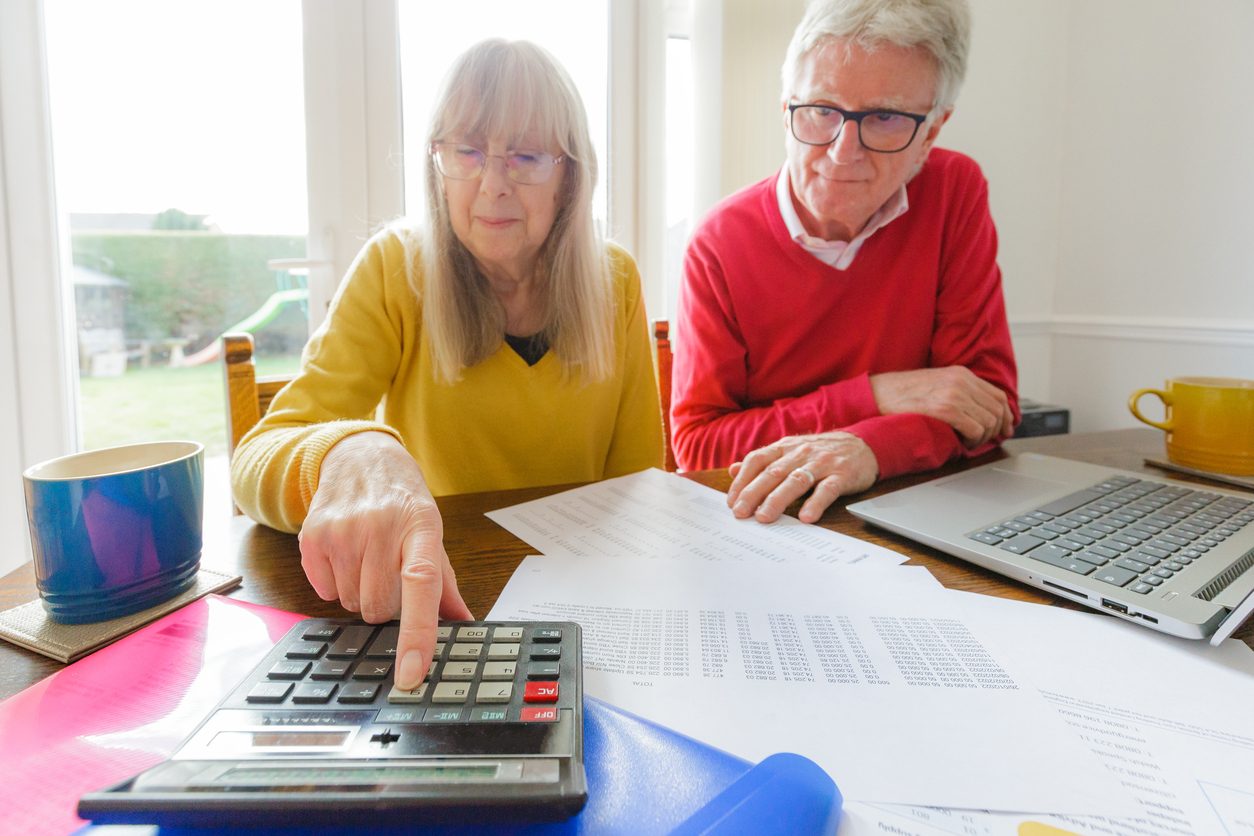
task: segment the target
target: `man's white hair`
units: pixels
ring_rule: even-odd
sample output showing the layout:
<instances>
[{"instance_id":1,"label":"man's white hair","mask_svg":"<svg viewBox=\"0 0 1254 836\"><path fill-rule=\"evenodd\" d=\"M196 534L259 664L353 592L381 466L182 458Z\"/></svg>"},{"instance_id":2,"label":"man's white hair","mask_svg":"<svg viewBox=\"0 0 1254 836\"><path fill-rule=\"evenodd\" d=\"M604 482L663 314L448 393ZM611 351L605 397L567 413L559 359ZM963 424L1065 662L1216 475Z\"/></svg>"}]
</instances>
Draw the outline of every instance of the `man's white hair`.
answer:
<instances>
[{"instance_id":1,"label":"man's white hair","mask_svg":"<svg viewBox=\"0 0 1254 836\"><path fill-rule=\"evenodd\" d=\"M887 43L906 48L922 47L932 55L937 67L937 88L932 106L947 109L954 105L965 74L970 39L971 17L967 0L815 0L808 7L790 42L782 68L783 97L786 102L793 95L801 60L822 41L831 38L847 39L872 52L878 44Z\"/></svg>"}]
</instances>

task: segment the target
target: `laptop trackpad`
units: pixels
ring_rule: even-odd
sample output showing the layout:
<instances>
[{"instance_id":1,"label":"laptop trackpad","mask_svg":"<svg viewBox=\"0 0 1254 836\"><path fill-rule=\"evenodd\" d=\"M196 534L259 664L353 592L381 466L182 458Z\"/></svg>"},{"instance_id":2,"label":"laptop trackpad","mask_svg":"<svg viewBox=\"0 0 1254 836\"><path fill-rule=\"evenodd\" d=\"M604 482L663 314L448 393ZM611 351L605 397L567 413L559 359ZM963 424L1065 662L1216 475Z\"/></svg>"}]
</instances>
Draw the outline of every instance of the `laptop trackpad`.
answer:
<instances>
[{"instance_id":1,"label":"laptop trackpad","mask_svg":"<svg viewBox=\"0 0 1254 836\"><path fill-rule=\"evenodd\" d=\"M922 485L913 497L901 496L904 503L916 505L922 500L930 510L963 529L987 524L1035 509L1066 492L1071 485L1067 483L1028 475L995 467L984 467L954 477Z\"/></svg>"},{"instance_id":2,"label":"laptop trackpad","mask_svg":"<svg viewBox=\"0 0 1254 836\"><path fill-rule=\"evenodd\" d=\"M972 478L956 478L936 487L956 493L969 500L994 503L999 507L1041 504L1058 495L1059 491L1068 488L1067 483L1038 478L993 467L971 474Z\"/></svg>"}]
</instances>

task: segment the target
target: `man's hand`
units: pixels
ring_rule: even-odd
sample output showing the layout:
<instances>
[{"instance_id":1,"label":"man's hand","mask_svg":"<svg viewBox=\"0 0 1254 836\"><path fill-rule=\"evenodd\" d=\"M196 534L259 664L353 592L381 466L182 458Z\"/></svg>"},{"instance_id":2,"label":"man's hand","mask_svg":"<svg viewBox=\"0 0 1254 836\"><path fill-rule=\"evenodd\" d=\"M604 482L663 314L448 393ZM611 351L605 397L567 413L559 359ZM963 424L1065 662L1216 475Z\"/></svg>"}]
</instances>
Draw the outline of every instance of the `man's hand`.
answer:
<instances>
[{"instance_id":1,"label":"man's hand","mask_svg":"<svg viewBox=\"0 0 1254 836\"><path fill-rule=\"evenodd\" d=\"M871 449L858 437L842 431L822 434L786 437L768 446L754 451L730 468L733 481L728 493L728 504L737 518L753 516L760 522L769 523L779 518L789 504L812 489L812 493L802 506L798 515L802 522L815 523L838 496L859 492L872 486L878 475L878 463Z\"/></svg>"},{"instance_id":2,"label":"man's hand","mask_svg":"<svg viewBox=\"0 0 1254 836\"><path fill-rule=\"evenodd\" d=\"M997 437L1008 437L1014 430L1014 418L1005 392L961 366L873 374L870 379L874 397L882 414L914 413L930 416L946 423L956 431L968 448L975 448Z\"/></svg>"},{"instance_id":3,"label":"man's hand","mask_svg":"<svg viewBox=\"0 0 1254 836\"><path fill-rule=\"evenodd\" d=\"M324 600L337 600L349 611L360 612L365 622L378 623L400 615L395 682L399 688L414 688L422 681L435 649L437 618L473 619L460 595L454 574L442 544L442 520L416 462L392 435L371 432L352 435L335 444L322 460L318 486L299 536L302 566L315 592Z\"/></svg>"}]
</instances>

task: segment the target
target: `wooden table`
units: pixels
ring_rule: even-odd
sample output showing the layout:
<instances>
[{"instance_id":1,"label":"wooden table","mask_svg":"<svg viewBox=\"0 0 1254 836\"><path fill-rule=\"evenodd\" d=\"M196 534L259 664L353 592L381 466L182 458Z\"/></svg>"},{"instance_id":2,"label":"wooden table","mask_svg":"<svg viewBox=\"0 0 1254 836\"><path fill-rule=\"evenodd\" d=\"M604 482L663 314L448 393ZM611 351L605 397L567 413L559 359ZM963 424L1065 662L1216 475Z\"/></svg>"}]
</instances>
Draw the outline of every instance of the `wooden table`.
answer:
<instances>
[{"instance_id":1,"label":"wooden table","mask_svg":"<svg viewBox=\"0 0 1254 836\"><path fill-rule=\"evenodd\" d=\"M484 512L551 494L569 485L444 497L438 501L444 520L446 549L454 565L463 597L476 616L484 617L523 557L535 550L485 517ZM321 601L311 590L301 569L296 538L237 517L228 524L207 526L204 565L243 576L243 586L231 593L232 597L315 616L344 616L338 604ZM823 517L821 526L876 543L909 555L909 564L926 566L945 587L1080 609L1072 604L862 522L844 511L845 500L838 501ZM1162 472L1143 466L1145 456L1163 456L1161 433L1146 428L1095 433L1051 436L1007 442L1006 449L1013 452L1039 452L1162 476ZM0 641L0 700L61 668L60 663ZM0 610L37 598L32 567L29 563L0 579ZM919 483L939 475L934 473L892 479L849 501ZM724 470L685 474L688 478L723 491L730 482ZM954 472L1004 457L999 450L974 461L948 465L940 473ZM1235 634L1254 648L1254 619Z\"/></svg>"}]
</instances>

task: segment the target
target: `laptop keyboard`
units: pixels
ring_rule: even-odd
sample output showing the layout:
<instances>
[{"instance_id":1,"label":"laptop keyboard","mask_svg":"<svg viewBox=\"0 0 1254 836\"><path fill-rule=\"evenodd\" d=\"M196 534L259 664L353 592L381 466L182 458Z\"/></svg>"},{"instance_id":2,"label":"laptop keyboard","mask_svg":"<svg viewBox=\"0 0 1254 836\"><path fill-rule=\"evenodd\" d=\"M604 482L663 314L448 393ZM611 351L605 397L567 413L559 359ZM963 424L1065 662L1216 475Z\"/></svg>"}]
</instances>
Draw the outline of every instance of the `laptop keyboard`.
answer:
<instances>
[{"instance_id":1,"label":"laptop keyboard","mask_svg":"<svg viewBox=\"0 0 1254 836\"><path fill-rule=\"evenodd\" d=\"M1237 497L1153 481L1117 476L1066 496L1031 511L968 534L967 538L1142 594L1148 594L1210 550L1254 521L1254 502Z\"/></svg>"}]
</instances>

